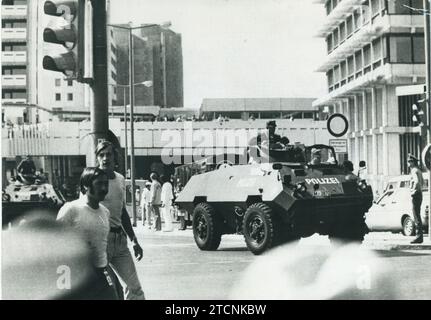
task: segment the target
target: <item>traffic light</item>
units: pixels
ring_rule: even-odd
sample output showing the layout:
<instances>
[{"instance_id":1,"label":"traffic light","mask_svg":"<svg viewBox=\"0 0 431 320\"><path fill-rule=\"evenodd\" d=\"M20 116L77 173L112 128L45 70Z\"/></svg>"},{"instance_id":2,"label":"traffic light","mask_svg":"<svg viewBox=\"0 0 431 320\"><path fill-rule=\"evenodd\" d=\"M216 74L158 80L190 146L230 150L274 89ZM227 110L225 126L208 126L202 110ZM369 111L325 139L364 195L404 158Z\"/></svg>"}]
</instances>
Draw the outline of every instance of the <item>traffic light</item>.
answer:
<instances>
[{"instance_id":1,"label":"traffic light","mask_svg":"<svg viewBox=\"0 0 431 320\"><path fill-rule=\"evenodd\" d=\"M425 111L424 113L424 108L421 104L427 101L425 99L417 101L415 104L412 105L412 111L413 115L412 116L413 123L415 126L419 126L421 129L420 135L424 137L426 134L427 129L426 125L427 121Z\"/></svg>"},{"instance_id":2,"label":"traffic light","mask_svg":"<svg viewBox=\"0 0 431 320\"><path fill-rule=\"evenodd\" d=\"M92 5L90 0L64 0L62 1L45 1L44 6L44 13L51 16L63 18L62 26L58 28L45 28L43 32L43 39L45 42L62 45L67 51L58 55L46 55L43 59L43 69L64 73L67 79L77 80L79 82L87 82L93 78L92 55L93 57L92 46Z\"/></svg>"}]
</instances>

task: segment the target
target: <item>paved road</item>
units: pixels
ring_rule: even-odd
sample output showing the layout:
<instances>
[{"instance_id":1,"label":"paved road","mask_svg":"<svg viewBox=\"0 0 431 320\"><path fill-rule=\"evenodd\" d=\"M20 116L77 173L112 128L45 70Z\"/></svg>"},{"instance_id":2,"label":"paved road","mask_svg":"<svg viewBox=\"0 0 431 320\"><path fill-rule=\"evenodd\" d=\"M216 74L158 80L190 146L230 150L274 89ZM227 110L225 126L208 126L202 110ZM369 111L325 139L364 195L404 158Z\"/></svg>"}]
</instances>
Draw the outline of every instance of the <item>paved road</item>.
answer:
<instances>
[{"instance_id":1,"label":"paved road","mask_svg":"<svg viewBox=\"0 0 431 320\"><path fill-rule=\"evenodd\" d=\"M153 232L138 226L138 233L144 248L144 259L137 264L138 272L148 299L198 300L227 299L233 288L237 286L240 278L251 264L259 259L248 251L241 236L233 235L223 236L222 242L219 249L214 252L207 252L201 251L196 247L190 229L184 232L178 231L171 233ZM397 298L412 299L431 299L431 250L413 250L409 251L397 250L372 250L378 257L379 262L385 263L385 272L398 287L397 292ZM312 254L324 252L331 249L327 237L313 237L301 242L297 247L298 251ZM391 297L386 291L392 290L384 282L378 290L382 297ZM310 260L312 265L307 265L308 269L312 270L322 262L318 258Z\"/></svg>"}]
</instances>

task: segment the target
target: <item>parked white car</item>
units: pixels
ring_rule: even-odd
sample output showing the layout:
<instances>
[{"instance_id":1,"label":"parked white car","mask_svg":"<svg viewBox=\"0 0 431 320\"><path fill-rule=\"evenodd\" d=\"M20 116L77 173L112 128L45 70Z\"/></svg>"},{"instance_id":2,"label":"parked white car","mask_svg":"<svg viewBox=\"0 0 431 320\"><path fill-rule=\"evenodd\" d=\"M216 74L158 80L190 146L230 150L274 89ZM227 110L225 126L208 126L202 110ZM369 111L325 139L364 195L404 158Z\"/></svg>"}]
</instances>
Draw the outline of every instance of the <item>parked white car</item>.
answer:
<instances>
[{"instance_id":1,"label":"parked white car","mask_svg":"<svg viewBox=\"0 0 431 320\"><path fill-rule=\"evenodd\" d=\"M369 210L366 214L366 223L370 231L382 231L401 232L407 236L412 236L416 233L414 222L410 192L409 188L410 176L404 175L390 180L387 185L384 192ZM426 232L428 229L430 195L428 188L428 174L424 174L424 180L425 184L423 192L423 200L421 208L421 219Z\"/></svg>"}]
</instances>

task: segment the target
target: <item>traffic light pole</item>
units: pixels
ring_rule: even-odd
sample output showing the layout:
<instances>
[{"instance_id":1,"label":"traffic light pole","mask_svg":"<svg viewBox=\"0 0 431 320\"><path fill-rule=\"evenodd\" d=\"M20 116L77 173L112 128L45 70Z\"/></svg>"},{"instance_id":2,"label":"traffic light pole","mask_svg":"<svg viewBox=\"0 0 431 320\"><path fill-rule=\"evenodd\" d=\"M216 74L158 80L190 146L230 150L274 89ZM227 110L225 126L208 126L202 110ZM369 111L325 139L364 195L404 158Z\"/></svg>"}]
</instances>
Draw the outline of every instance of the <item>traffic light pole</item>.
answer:
<instances>
[{"instance_id":1,"label":"traffic light pole","mask_svg":"<svg viewBox=\"0 0 431 320\"><path fill-rule=\"evenodd\" d=\"M131 149L130 147L131 159L130 167L131 173L131 192L132 210L133 226L136 227L137 225L137 221L135 191L135 165L134 142L134 59L133 36L132 29L129 29L129 74L130 80L129 87L130 93L129 98L130 96L130 124L131 134L130 141Z\"/></svg>"},{"instance_id":2,"label":"traffic light pole","mask_svg":"<svg viewBox=\"0 0 431 320\"><path fill-rule=\"evenodd\" d=\"M93 47L94 79L91 84L94 98L94 103L90 104L90 114L93 139L93 147L92 154L94 155L95 148L99 140L105 140L108 136L109 125L108 94L108 77L107 73L108 68L107 61L107 15L106 0L91 0L93 7Z\"/></svg>"},{"instance_id":3,"label":"traffic light pole","mask_svg":"<svg viewBox=\"0 0 431 320\"><path fill-rule=\"evenodd\" d=\"M430 11L430 0L423 0L424 5L425 35L426 59L426 97L425 104L427 107L427 113L428 119L427 123L428 127L428 145L431 141L431 85L431 34ZM431 242L431 225L430 221L431 209L431 196L426 204L424 205L428 205L428 242ZM428 190L431 190L431 171L429 168L428 173Z\"/></svg>"}]
</instances>

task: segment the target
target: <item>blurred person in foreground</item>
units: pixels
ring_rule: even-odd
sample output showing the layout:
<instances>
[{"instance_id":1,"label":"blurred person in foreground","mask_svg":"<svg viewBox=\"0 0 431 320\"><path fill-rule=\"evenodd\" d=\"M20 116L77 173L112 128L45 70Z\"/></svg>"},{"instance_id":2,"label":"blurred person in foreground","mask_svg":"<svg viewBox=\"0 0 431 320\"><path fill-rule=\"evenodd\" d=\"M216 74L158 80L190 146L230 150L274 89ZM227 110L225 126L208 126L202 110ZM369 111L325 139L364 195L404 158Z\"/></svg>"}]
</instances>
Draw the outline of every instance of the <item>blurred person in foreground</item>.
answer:
<instances>
[{"instance_id":1,"label":"blurred person in foreground","mask_svg":"<svg viewBox=\"0 0 431 320\"><path fill-rule=\"evenodd\" d=\"M109 210L101 204L108 192L108 178L105 172L97 168L85 168L81 176L80 183L80 188L81 192L84 196L77 200L65 204L60 210L58 214L57 220L66 226L70 226L80 232L88 244L91 252L92 263L94 267L95 279L91 284L87 293L85 293L80 298L87 299L114 300L118 299L112 276L109 272L107 252L107 248L109 229Z\"/></svg>"},{"instance_id":2,"label":"blurred person in foreground","mask_svg":"<svg viewBox=\"0 0 431 320\"><path fill-rule=\"evenodd\" d=\"M276 248L259 257L247 268L231 292L229 299L242 300L354 300L403 299L402 293L395 280L391 279L392 274L388 265L373 251L355 244L347 245L338 245L325 247L321 246L304 246L291 244Z\"/></svg>"},{"instance_id":3,"label":"blurred person in foreground","mask_svg":"<svg viewBox=\"0 0 431 320\"><path fill-rule=\"evenodd\" d=\"M133 248L136 259L139 261L143 258L143 251L134 232L125 204L125 178L114 170L116 161L116 151L112 143L104 141L98 144L95 151L98 167L107 174L109 186L109 192L101 203L110 211L108 243L108 261L113 268L126 285L126 300L145 300L145 296L140 283L132 256L128 247L127 236L134 243Z\"/></svg>"}]
</instances>

